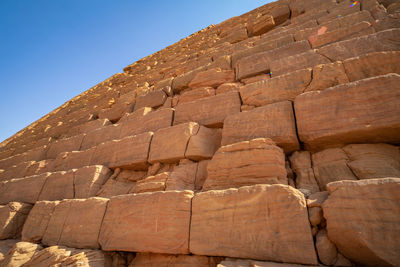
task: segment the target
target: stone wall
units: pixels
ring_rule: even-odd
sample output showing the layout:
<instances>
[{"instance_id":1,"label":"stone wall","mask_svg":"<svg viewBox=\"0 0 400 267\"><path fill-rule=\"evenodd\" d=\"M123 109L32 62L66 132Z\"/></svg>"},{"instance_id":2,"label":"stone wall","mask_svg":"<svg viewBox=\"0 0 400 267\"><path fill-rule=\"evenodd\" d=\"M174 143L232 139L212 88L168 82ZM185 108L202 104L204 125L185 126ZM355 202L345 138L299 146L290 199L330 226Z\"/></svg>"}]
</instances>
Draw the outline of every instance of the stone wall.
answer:
<instances>
[{"instance_id":1,"label":"stone wall","mask_svg":"<svg viewBox=\"0 0 400 267\"><path fill-rule=\"evenodd\" d=\"M396 0L279 0L200 31L156 53L127 66L124 70L69 101L2 143L0 147L0 266L6 266L189 266L310 266L317 265L340 266L400 266L400 2Z\"/></svg>"}]
</instances>

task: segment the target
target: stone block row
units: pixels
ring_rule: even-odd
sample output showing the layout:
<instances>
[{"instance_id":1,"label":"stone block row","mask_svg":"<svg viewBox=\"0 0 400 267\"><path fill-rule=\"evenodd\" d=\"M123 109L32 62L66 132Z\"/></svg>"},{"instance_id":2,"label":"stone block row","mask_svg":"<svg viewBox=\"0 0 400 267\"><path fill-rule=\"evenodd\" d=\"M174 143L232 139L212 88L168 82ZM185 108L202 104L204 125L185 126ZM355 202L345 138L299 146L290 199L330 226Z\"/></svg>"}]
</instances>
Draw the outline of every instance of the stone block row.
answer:
<instances>
[{"instance_id":1,"label":"stone block row","mask_svg":"<svg viewBox=\"0 0 400 267\"><path fill-rule=\"evenodd\" d=\"M39 175L22 178L13 179L6 181L0 182L0 204L6 204L13 201L35 204L34 203L39 200L58 200L74 198L87 198L95 195L110 176L112 172L106 167L97 165L95 166L87 166L82 168L56 172L46 173Z\"/></svg>"}]
</instances>

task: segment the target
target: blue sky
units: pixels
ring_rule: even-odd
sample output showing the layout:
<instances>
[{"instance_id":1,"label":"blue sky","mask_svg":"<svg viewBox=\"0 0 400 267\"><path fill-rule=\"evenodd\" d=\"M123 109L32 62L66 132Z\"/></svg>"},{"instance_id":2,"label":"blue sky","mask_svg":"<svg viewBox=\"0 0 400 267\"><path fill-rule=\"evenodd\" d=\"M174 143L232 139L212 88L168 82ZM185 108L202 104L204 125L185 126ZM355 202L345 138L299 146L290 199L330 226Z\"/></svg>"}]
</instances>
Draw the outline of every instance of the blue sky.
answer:
<instances>
[{"instance_id":1,"label":"blue sky","mask_svg":"<svg viewBox=\"0 0 400 267\"><path fill-rule=\"evenodd\" d=\"M123 69L126 66L141 58L160 50L201 29L246 12L272 1L248 0L213 0L191 1L180 0L174 1L148 0L150 1L124 0L0 0L0 32L1 36L0 47L0 142L7 138L75 96Z\"/></svg>"}]
</instances>

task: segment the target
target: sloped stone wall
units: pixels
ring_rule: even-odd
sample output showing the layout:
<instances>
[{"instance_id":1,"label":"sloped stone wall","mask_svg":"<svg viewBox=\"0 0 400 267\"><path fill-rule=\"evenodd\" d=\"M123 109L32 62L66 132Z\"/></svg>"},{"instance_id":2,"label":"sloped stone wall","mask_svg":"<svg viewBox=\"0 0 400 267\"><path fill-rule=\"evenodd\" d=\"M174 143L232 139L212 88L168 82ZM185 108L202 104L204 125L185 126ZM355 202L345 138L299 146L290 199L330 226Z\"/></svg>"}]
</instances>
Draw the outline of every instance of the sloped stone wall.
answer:
<instances>
[{"instance_id":1,"label":"sloped stone wall","mask_svg":"<svg viewBox=\"0 0 400 267\"><path fill-rule=\"evenodd\" d=\"M398 0L279 0L200 31L156 53L127 66L124 70L69 101L2 143L0 149L0 266L7 266L195 266L400 266L400 6Z\"/></svg>"}]
</instances>

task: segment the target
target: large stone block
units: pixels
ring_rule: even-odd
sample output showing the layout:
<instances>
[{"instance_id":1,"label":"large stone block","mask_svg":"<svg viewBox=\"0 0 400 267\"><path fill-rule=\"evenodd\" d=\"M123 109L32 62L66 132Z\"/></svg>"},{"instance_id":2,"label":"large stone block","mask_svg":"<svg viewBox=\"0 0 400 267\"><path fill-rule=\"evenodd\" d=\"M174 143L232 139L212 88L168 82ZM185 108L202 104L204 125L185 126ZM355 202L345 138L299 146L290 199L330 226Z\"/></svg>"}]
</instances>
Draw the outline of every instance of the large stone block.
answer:
<instances>
[{"instance_id":1,"label":"large stone block","mask_svg":"<svg viewBox=\"0 0 400 267\"><path fill-rule=\"evenodd\" d=\"M239 95L237 92L229 92L227 93L200 99L190 102L178 103L175 109L174 125L192 121L197 122L202 125L209 126L222 126L224 119L229 115L240 112L240 107L241 103Z\"/></svg>"},{"instance_id":2,"label":"large stone block","mask_svg":"<svg viewBox=\"0 0 400 267\"><path fill-rule=\"evenodd\" d=\"M253 83L248 84L244 86L240 87L240 93L243 104L247 105L260 106L286 100L293 100L298 95L304 92L310 83L312 79L311 75L313 71L310 69L305 69L275 77L271 79L265 79L261 81Z\"/></svg>"},{"instance_id":3,"label":"large stone block","mask_svg":"<svg viewBox=\"0 0 400 267\"><path fill-rule=\"evenodd\" d=\"M64 171L50 173L45 182L43 186L40 194L38 200L51 200L49 201L55 200L70 199L74 198L74 170Z\"/></svg>"},{"instance_id":4,"label":"large stone block","mask_svg":"<svg viewBox=\"0 0 400 267\"><path fill-rule=\"evenodd\" d=\"M197 134L200 128L198 124L194 122L190 122L182 124L158 130L158 131L154 133L154 136L151 143L149 158L149 163L162 162L177 162L181 159L185 158L185 153L190 137Z\"/></svg>"},{"instance_id":5,"label":"large stone block","mask_svg":"<svg viewBox=\"0 0 400 267\"><path fill-rule=\"evenodd\" d=\"M298 96L295 100L295 110L298 129L300 140L304 142L308 148L315 150L330 146L364 142L373 143L381 142L398 143L400 140L400 109L398 103L400 99L400 75L394 74L385 75L337 86L321 92L308 92Z\"/></svg>"},{"instance_id":6,"label":"large stone block","mask_svg":"<svg viewBox=\"0 0 400 267\"><path fill-rule=\"evenodd\" d=\"M267 32L275 27L275 22L273 16L266 14L266 15L254 17L250 19L247 25L249 36L255 36L263 34Z\"/></svg>"},{"instance_id":7,"label":"large stone block","mask_svg":"<svg viewBox=\"0 0 400 267\"><path fill-rule=\"evenodd\" d=\"M311 155L309 151L295 151L290 157L291 168L296 175L295 184L296 182L296 188L300 189L304 189L308 190L313 193L319 191L319 187L317 183L315 178L314 171L312 168Z\"/></svg>"},{"instance_id":8,"label":"large stone block","mask_svg":"<svg viewBox=\"0 0 400 267\"><path fill-rule=\"evenodd\" d=\"M274 142L269 139L260 138L249 141L245 141L221 147L208 164L207 169L208 176L203 186L203 190L224 189L259 184L288 184L285 166L285 156L281 148L277 147Z\"/></svg>"},{"instance_id":9,"label":"large stone block","mask_svg":"<svg viewBox=\"0 0 400 267\"><path fill-rule=\"evenodd\" d=\"M202 126L200 126L199 130L196 135L191 136L189 140L185 154L186 158L197 161L205 159L210 159L214 154L219 147L221 143L222 133L221 129L212 129Z\"/></svg>"},{"instance_id":10,"label":"large stone block","mask_svg":"<svg viewBox=\"0 0 400 267\"><path fill-rule=\"evenodd\" d=\"M395 73L400 74L400 51L389 51L385 52L375 52L367 54L357 57L344 60L343 64L350 81L355 81L376 76L383 75L391 73Z\"/></svg>"},{"instance_id":11,"label":"large stone block","mask_svg":"<svg viewBox=\"0 0 400 267\"><path fill-rule=\"evenodd\" d=\"M216 91L214 88L210 87L199 87L201 88L197 88L190 90L182 92L179 96L179 103L190 102L191 102L195 100L216 95ZM229 84L233 84L231 83L226 83ZM220 87L219 85L218 89Z\"/></svg>"},{"instance_id":12,"label":"large stone block","mask_svg":"<svg viewBox=\"0 0 400 267\"><path fill-rule=\"evenodd\" d=\"M111 198L104 219L99 239L102 249L108 251L115 250L123 251L146 252L176 254L189 254L189 229L190 223L192 191L169 191L167 192L159 192L128 195L119 196Z\"/></svg>"},{"instance_id":13,"label":"large stone block","mask_svg":"<svg viewBox=\"0 0 400 267\"><path fill-rule=\"evenodd\" d=\"M233 70L223 70L219 68L212 68L214 69L209 69L205 71L197 73L193 79L189 84L189 87L192 88L207 87L211 87L215 88L224 83L234 82L235 80L235 74Z\"/></svg>"},{"instance_id":14,"label":"large stone block","mask_svg":"<svg viewBox=\"0 0 400 267\"><path fill-rule=\"evenodd\" d=\"M5 256L3 261L1 262L2 266L7 266L13 267L22 266L27 262L36 254L41 250L44 248L40 245L27 242L17 242L12 248Z\"/></svg>"},{"instance_id":15,"label":"large stone block","mask_svg":"<svg viewBox=\"0 0 400 267\"><path fill-rule=\"evenodd\" d=\"M256 185L244 187L238 189L214 190L197 194L193 199L190 239L190 250L193 254L202 255L227 256L238 258L248 258L260 260L270 260L280 262L286 262L306 264L317 264L317 260L307 212L306 203L303 194L299 191L289 186L279 185Z\"/></svg>"},{"instance_id":16,"label":"large stone block","mask_svg":"<svg viewBox=\"0 0 400 267\"><path fill-rule=\"evenodd\" d=\"M98 239L100 229L106 209L108 201L108 199L102 198L95 197L87 199L83 199L63 200L56 206L48 224L46 231L42 239L42 243L46 245L63 245L78 248L99 248Z\"/></svg>"},{"instance_id":17,"label":"large stone block","mask_svg":"<svg viewBox=\"0 0 400 267\"><path fill-rule=\"evenodd\" d=\"M256 108L252 110L231 115L225 119L222 134L222 145L226 145L242 141L248 141L255 138L270 138L287 153L298 149L299 147L296 131L292 105L291 101L283 101Z\"/></svg>"},{"instance_id":18,"label":"large stone block","mask_svg":"<svg viewBox=\"0 0 400 267\"><path fill-rule=\"evenodd\" d=\"M107 180L108 180L111 175L111 170L104 166L98 165L94 166L90 166L84 167L79 169L74 172L74 198L87 198L96 196L96 194Z\"/></svg>"},{"instance_id":19,"label":"large stone block","mask_svg":"<svg viewBox=\"0 0 400 267\"><path fill-rule=\"evenodd\" d=\"M164 105L162 104L166 101L167 97L166 93L162 90L155 90L157 91L150 92L147 94L142 96L138 96L136 100L136 105L135 103L134 110L136 110L145 107L150 107L154 108Z\"/></svg>"},{"instance_id":20,"label":"large stone block","mask_svg":"<svg viewBox=\"0 0 400 267\"><path fill-rule=\"evenodd\" d=\"M174 110L169 108L164 108L154 111L152 110L146 113L143 112L134 116L127 116L125 121L121 122L122 128L120 134L120 138L123 138L127 136L131 136L147 132L154 132L160 129L165 128L171 126L174 114Z\"/></svg>"},{"instance_id":21,"label":"large stone block","mask_svg":"<svg viewBox=\"0 0 400 267\"><path fill-rule=\"evenodd\" d=\"M49 145L49 149L47 151L47 158L56 158L59 153L64 152L79 151L81 147L82 142L85 137L85 134L81 134L76 136L68 138L58 140L54 142L53 142Z\"/></svg>"},{"instance_id":22,"label":"large stone block","mask_svg":"<svg viewBox=\"0 0 400 267\"><path fill-rule=\"evenodd\" d=\"M290 43L287 45L268 51L259 53L240 59L235 66L237 79L241 79L253 76L262 73L266 73L270 71L273 66L272 62L278 59L302 53L310 50L310 44L306 41L299 41L301 42ZM275 73L272 74L275 75Z\"/></svg>"},{"instance_id":23,"label":"large stone block","mask_svg":"<svg viewBox=\"0 0 400 267\"><path fill-rule=\"evenodd\" d=\"M119 139L121 131L122 125L118 124L114 125L108 125L87 133L82 143L81 150L86 150L107 141Z\"/></svg>"},{"instance_id":24,"label":"large stone block","mask_svg":"<svg viewBox=\"0 0 400 267\"><path fill-rule=\"evenodd\" d=\"M364 36L338 42L325 46L317 50L318 53L334 61L343 60L354 57L373 52L391 51L395 51L400 49L400 29L391 29L387 30Z\"/></svg>"},{"instance_id":25,"label":"large stone block","mask_svg":"<svg viewBox=\"0 0 400 267\"><path fill-rule=\"evenodd\" d=\"M216 258L208 257L204 256L190 255L170 255L164 254L142 253L137 253L135 259L130 263L129 267L140 267L144 266L151 267L166 267L175 266L182 267L186 266L197 267L215 267L217 263Z\"/></svg>"},{"instance_id":26,"label":"large stone block","mask_svg":"<svg viewBox=\"0 0 400 267\"><path fill-rule=\"evenodd\" d=\"M359 181L341 181L328 184L327 188L330 194L328 198L322 205L325 218L327 222L328 237L336 246L341 253L346 257L357 264L369 266L396 266L400 265L400 204L399 196L400 186L400 179L396 178L384 178Z\"/></svg>"},{"instance_id":27,"label":"large stone block","mask_svg":"<svg viewBox=\"0 0 400 267\"><path fill-rule=\"evenodd\" d=\"M15 201L20 202L29 203L33 204L37 201L40 193L47 178L50 173L45 173L43 174L24 178L14 179L8 181L0 182L0 204L6 204L9 202Z\"/></svg>"},{"instance_id":28,"label":"large stone block","mask_svg":"<svg viewBox=\"0 0 400 267\"><path fill-rule=\"evenodd\" d=\"M19 238L21 235L22 228L29 213L32 207L32 205L24 203L16 202L11 202L4 206L0 205L0 239L6 239Z\"/></svg>"},{"instance_id":29,"label":"large stone block","mask_svg":"<svg viewBox=\"0 0 400 267\"><path fill-rule=\"evenodd\" d=\"M133 136L129 136L119 140L115 140L103 143L97 146L93 156L91 160L91 165L103 165L107 166L111 168L116 168L121 167L140 170L142 169L146 169L147 165L147 160L149 152L151 139L152 141L153 133L151 132L145 133Z\"/></svg>"},{"instance_id":30,"label":"large stone block","mask_svg":"<svg viewBox=\"0 0 400 267\"><path fill-rule=\"evenodd\" d=\"M36 243L40 243L47 228L49 222L54 210L55 206L58 205L59 201L37 201L30 212L23 226L21 240L24 241Z\"/></svg>"}]
</instances>

